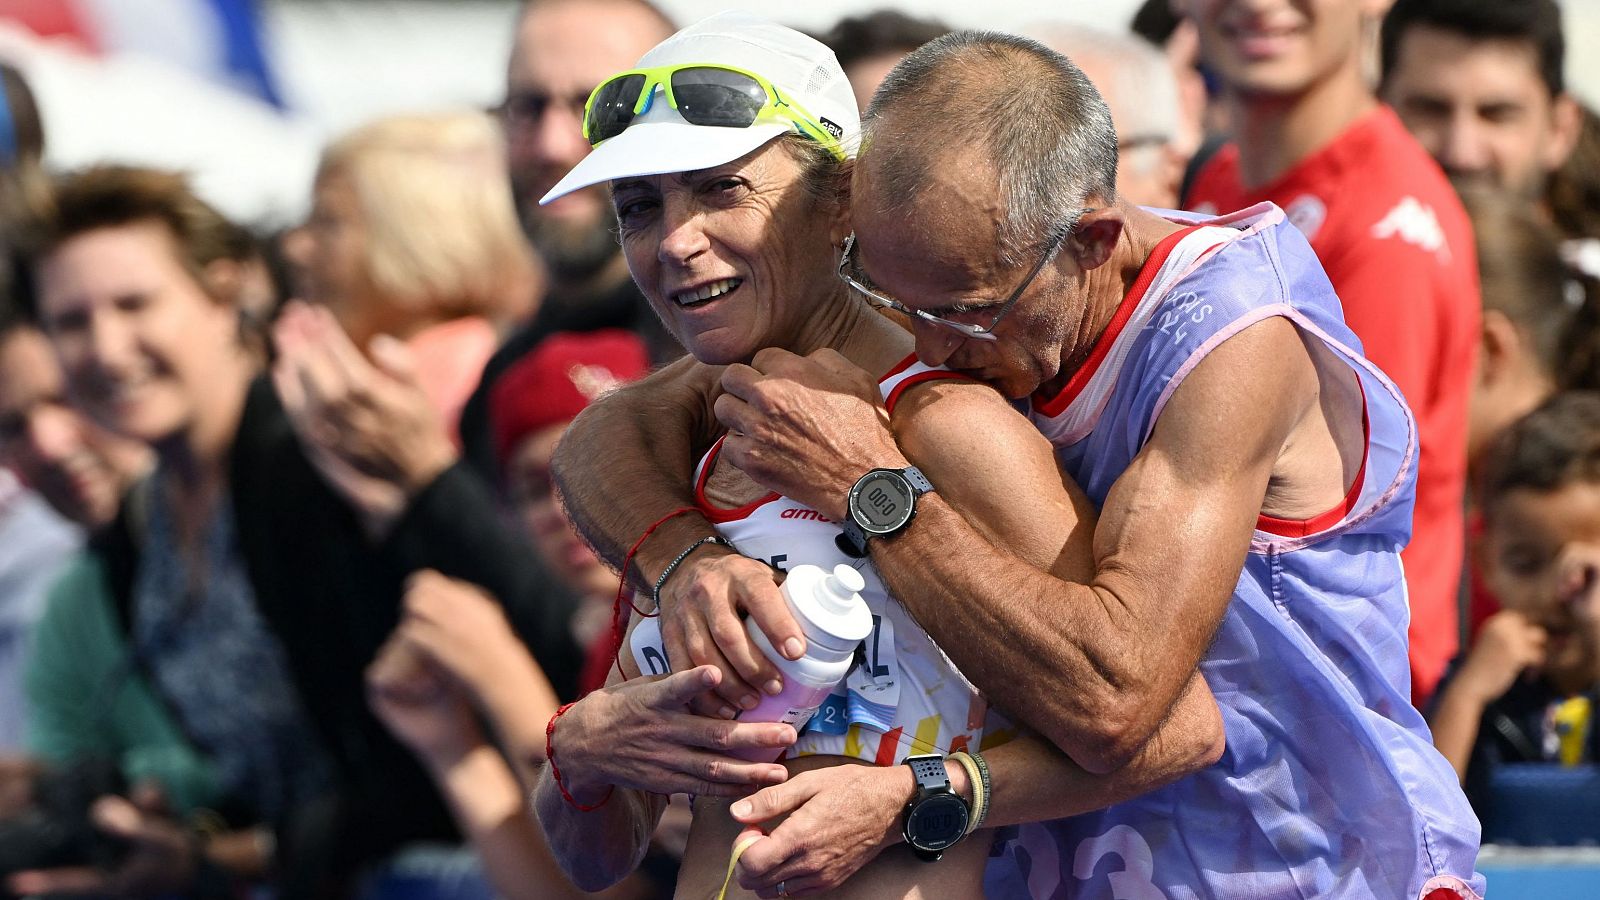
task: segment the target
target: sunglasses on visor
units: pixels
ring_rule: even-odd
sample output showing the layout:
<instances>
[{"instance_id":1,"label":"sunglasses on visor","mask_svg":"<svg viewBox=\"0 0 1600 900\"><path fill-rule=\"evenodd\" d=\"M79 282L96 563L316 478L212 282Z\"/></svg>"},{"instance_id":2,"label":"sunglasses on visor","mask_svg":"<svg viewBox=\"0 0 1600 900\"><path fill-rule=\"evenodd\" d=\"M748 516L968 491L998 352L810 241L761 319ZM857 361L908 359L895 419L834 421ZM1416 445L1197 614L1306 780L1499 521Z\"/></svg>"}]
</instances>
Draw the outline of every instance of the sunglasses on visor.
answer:
<instances>
[{"instance_id":1,"label":"sunglasses on visor","mask_svg":"<svg viewBox=\"0 0 1600 900\"><path fill-rule=\"evenodd\" d=\"M837 125L813 116L764 77L744 70L715 64L682 64L624 71L601 83L588 98L583 119L583 134L593 147L623 132L652 106L659 88L667 101L688 123L699 126L745 128L765 120L787 122L843 160L847 156L839 141L842 131Z\"/></svg>"}]
</instances>

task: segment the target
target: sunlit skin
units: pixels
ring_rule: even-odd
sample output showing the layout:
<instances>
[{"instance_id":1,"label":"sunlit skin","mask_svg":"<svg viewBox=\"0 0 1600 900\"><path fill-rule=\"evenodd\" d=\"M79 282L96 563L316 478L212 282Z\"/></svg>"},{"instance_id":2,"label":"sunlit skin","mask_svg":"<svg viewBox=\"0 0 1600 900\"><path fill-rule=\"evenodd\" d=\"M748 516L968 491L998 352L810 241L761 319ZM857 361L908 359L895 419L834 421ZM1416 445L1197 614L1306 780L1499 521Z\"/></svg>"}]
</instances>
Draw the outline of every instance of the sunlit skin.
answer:
<instances>
[{"instance_id":1,"label":"sunlit skin","mask_svg":"<svg viewBox=\"0 0 1600 900\"><path fill-rule=\"evenodd\" d=\"M1585 598L1585 584L1592 588L1600 558L1600 482L1576 481L1547 492L1516 487L1495 500L1489 515L1481 557L1486 581L1505 609L1519 614L1543 632L1546 642L1542 672L1560 690L1576 693L1600 680L1600 613L1593 597Z\"/></svg>"},{"instance_id":2,"label":"sunlit skin","mask_svg":"<svg viewBox=\"0 0 1600 900\"><path fill-rule=\"evenodd\" d=\"M62 362L70 397L98 423L119 434L159 448L175 441L200 454L213 454L230 442L244 390L255 366L240 343L238 310L209 296L179 261L175 239L161 222L150 221L93 230L69 239L45 257L39 269L40 316Z\"/></svg>"},{"instance_id":3,"label":"sunlit skin","mask_svg":"<svg viewBox=\"0 0 1600 900\"><path fill-rule=\"evenodd\" d=\"M744 361L767 345L766 335L786 334L799 336L786 346L808 350L823 346L827 325L815 311L849 306L799 298L776 299L800 290L826 292L847 290L833 278L816 278L818 260L832 259L835 243L842 239L842 213L835 203L815 200L799 182L799 163L774 141L731 163L705 170L612 181L613 202L620 222L623 249L635 281L670 331L697 359L713 365ZM698 290L723 290L722 294L701 302L687 302Z\"/></svg>"},{"instance_id":4,"label":"sunlit skin","mask_svg":"<svg viewBox=\"0 0 1600 900\"><path fill-rule=\"evenodd\" d=\"M61 515L92 530L106 524L116 515L123 490L149 465L149 452L140 445L114 437L85 418L67 399L65 382L59 363L44 334L30 327L18 327L0 337L0 464L13 468L27 485L35 490Z\"/></svg>"},{"instance_id":5,"label":"sunlit skin","mask_svg":"<svg viewBox=\"0 0 1600 900\"><path fill-rule=\"evenodd\" d=\"M1410 132L1457 182L1479 182L1529 198L1539 195L1550 172L1559 167L1571 152L1577 132L1577 109L1568 95L1553 96L1539 74L1537 50L1531 43L1517 40L1479 39L1425 25L1414 25L1403 34L1392 71L1386 73L1384 97L1393 106Z\"/></svg>"},{"instance_id":6,"label":"sunlit skin","mask_svg":"<svg viewBox=\"0 0 1600 900\"><path fill-rule=\"evenodd\" d=\"M531 94L552 98L536 121L507 121L508 161L516 206L536 244L543 240L578 241L608 226L604 186L577 191L540 208L537 201L591 150L581 131L582 108L590 93L604 78L633 66L639 57L668 34L660 23L633 4L585 0L534 5L520 21L508 69L507 97ZM597 17L603 19L606 27L596 27Z\"/></svg>"}]
</instances>

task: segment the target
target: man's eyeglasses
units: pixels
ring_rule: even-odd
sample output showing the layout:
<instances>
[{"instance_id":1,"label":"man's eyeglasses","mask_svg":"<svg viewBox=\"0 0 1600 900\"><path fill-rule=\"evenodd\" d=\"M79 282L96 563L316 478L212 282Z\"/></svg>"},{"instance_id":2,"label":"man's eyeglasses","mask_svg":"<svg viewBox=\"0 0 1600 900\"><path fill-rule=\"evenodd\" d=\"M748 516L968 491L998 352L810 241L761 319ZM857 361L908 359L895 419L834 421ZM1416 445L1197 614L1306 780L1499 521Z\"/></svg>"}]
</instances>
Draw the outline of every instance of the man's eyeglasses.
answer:
<instances>
[{"instance_id":1,"label":"man's eyeglasses","mask_svg":"<svg viewBox=\"0 0 1600 900\"><path fill-rule=\"evenodd\" d=\"M878 293L854 276L860 271L853 261L855 234L851 233L846 239L837 274L844 283L878 306L894 310L903 314L952 329L967 338L989 341L997 340L993 331L1026 290L1038 274L1055 255L1066 236L1071 233L1084 211L1080 210L1056 231L1039 260L1029 271L1022 281L1003 303L987 327L952 320L921 310L911 308L898 301Z\"/></svg>"},{"instance_id":2,"label":"man's eyeglasses","mask_svg":"<svg viewBox=\"0 0 1600 900\"><path fill-rule=\"evenodd\" d=\"M588 94L565 97L559 97L532 91L510 93L499 105L489 109L507 128L527 128L538 124L551 104L558 104L572 111L573 117L581 122Z\"/></svg>"}]
</instances>

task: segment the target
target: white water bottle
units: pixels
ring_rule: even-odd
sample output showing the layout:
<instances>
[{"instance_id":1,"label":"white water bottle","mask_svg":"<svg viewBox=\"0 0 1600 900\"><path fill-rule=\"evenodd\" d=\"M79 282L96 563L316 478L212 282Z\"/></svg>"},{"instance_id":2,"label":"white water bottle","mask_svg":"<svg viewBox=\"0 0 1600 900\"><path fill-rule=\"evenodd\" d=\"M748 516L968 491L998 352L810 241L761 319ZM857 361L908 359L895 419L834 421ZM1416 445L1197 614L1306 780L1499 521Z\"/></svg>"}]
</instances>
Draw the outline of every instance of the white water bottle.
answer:
<instances>
[{"instance_id":1,"label":"white water bottle","mask_svg":"<svg viewBox=\"0 0 1600 900\"><path fill-rule=\"evenodd\" d=\"M778 695L764 696L757 706L739 715L740 722L784 722L792 725L798 733L850 670L858 647L870 634L873 626L871 611L859 593L866 585L861 573L841 563L830 573L814 565L799 565L790 570L780 590L806 639L805 655L790 661L774 649L753 618L746 622L752 640L781 673L783 688ZM744 758L763 762L775 760L783 750L762 749L735 753Z\"/></svg>"}]
</instances>

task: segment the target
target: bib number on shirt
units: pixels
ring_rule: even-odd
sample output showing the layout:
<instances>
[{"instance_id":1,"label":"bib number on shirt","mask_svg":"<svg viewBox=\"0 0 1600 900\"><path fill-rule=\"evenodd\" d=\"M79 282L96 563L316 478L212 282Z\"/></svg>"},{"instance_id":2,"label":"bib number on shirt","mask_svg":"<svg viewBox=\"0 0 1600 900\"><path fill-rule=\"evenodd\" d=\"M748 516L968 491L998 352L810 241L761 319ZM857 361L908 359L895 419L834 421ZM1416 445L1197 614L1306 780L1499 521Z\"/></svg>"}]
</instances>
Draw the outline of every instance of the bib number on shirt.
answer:
<instances>
[{"instance_id":1,"label":"bib number on shirt","mask_svg":"<svg viewBox=\"0 0 1600 900\"><path fill-rule=\"evenodd\" d=\"M653 617L641 619L632 632L629 641L630 649L642 674L648 676L671 674L672 670L665 649L658 618Z\"/></svg>"},{"instance_id":2,"label":"bib number on shirt","mask_svg":"<svg viewBox=\"0 0 1600 900\"><path fill-rule=\"evenodd\" d=\"M1153 853L1144 838L1131 826L1119 823L1100 835L1084 840L1076 849L1073 862L1073 877L1079 880L1087 880L1091 878L1099 861L1108 855L1116 855L1121 859L1123 867L1121 871L1111 871L1107 876L1114 900L1166 900L1166 895L1153 883L1154 867Z\"/></svg>"}]
</instances>

